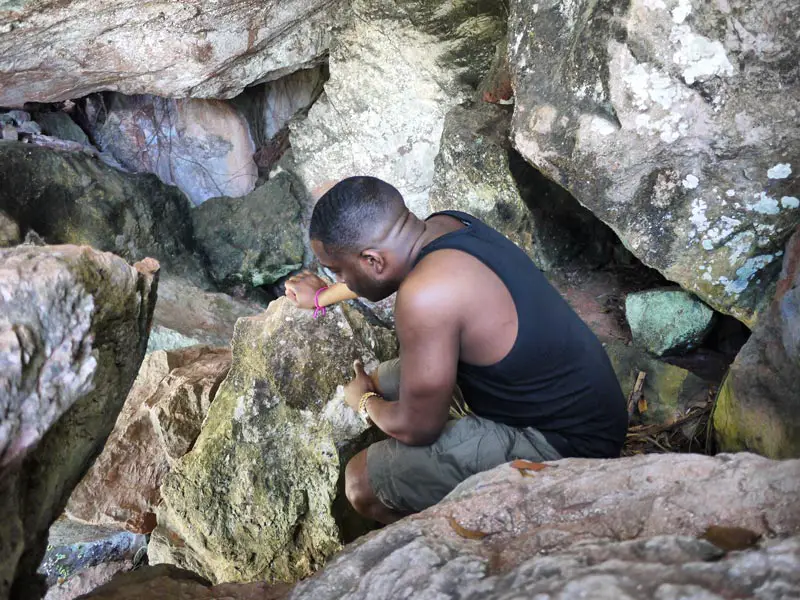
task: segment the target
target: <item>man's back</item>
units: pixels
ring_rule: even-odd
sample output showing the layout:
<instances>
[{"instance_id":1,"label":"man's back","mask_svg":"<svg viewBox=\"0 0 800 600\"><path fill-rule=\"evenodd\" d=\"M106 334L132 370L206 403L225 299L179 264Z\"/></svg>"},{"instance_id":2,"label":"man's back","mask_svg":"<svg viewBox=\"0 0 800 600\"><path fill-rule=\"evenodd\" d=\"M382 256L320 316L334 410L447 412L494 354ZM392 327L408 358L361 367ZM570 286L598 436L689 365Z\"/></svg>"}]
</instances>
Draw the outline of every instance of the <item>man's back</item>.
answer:
<instances>
[{"instance_id":1,"label":"man's back","mask_svg":"<svg viewBox=\"0 0 800 600\"><path fill-rule=\"evenodd\" d=\"M601 344L526 255L510 241L475 218L463 213L447 212L431 217L447 232L426 245L417 258L416 266L400 290L397 303L406 305L405 294L428 293L431 303L447 303L452 309L450 324L457 338L459 360L457 370L458 383L469 405L477 415L512 426L537 428L563 456L605 457L618 455L625 437L627 418L624 399L615 375ZM398 311L398 333L406 325Z\"/></svg>"}]
</instances>

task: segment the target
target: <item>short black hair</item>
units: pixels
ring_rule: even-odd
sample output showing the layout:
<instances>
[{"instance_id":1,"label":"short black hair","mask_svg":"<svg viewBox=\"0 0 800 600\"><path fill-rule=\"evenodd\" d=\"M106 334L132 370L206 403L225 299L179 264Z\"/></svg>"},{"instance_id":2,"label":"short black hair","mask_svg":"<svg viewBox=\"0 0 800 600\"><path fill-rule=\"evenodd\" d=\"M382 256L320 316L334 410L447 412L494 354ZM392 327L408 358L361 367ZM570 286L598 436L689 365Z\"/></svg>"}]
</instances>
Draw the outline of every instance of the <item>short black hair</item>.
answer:
<instances>
[{"instance_id":1,"label":"short black hair","mask_svg":"<svg viewBox=\"0 0 800 600\"><path fill-rule=\"evenodd\" d=\"M361 250L363 246L389 218L394 218L405 206L402 196L395 187L378 178L366 176L357 176L342 180L321 197L315 206L312 215L309 234L311 239L321 242L329 252Z\"/></svg>"}]
</instances>

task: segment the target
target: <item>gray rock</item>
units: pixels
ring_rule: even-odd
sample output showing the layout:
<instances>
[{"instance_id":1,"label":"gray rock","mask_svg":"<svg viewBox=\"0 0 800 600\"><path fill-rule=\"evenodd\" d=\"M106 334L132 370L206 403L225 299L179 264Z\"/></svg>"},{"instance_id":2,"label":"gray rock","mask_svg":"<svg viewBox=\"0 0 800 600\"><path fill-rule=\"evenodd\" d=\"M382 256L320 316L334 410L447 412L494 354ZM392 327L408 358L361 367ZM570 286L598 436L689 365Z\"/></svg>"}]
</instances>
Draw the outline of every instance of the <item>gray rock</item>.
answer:
<instances>
[{"instance_id":1,"label":"gray rock","mask_svg":"<svg viewBox=\"0 0 800 600\"><path fill-rule=\"evenodd\" d=\"M524 0L510 2L509 53L516 102L511 135L515 146L530 163L567 188L579 201L610 226L636 256L719 311L732 315L752 326L761 305L768 303L780 265L780 253L794 225L800 221L800 189L793 157L800 155L800 86L797 74L800 52L792 25L793 4L782 0L749 0L734 5L683 0L636 0L624 6L588 2L538 2L536 11Z\"/></svg>"},{"instance_id":2,"label":"gray rock","mask_svg":"<svg viewBox=\"0 0 800 600\"><path fill-rule=\"evenodd\" d=\"M142 95L129 97L121 94L105 94L89 100L95 136L101 149L111 153L128 171L140 173L155 173L165 184L178 186L196 206L215 196L241 197L254 189L258 174L253 155L256 149L246 121L229 103L217 100L187 99L173 99Z\"/></svg>"},{"instance_id":3,"label":"gray rock","mask_svg":"<svg viewBox=\"0 0 800 600\"><path fill-rule=\"evenodd\" d=\"M21 233L18 225L8 214L1 210L0 211L0 248L12 246L21 242Z\"/></svg>"},{"instance_id":4,"label":"gray rock","mask_svg":"<svg viewBox=\"0 0 800 600\"><path fill-rule=\"evenodd\" d=\"M428 195L445 116L449 109L471 96L492 62L496 43L505 33L506 11L502 4L469 0L456 4L443 0L416 0L400 3L383 0L358 0L352 3L353 17L337 34L330 53L330 78L321 97L311 108L307 118L290 125L290 138L300 176L309 192L329 181L356 175L377 176L397 187L412 210L420 217L429 214Z\"/></svg>"},{"instance_id":5,"label":"gray rock","mask_svg":"<svg viewBox=\"0 0 800 600\"><path fill-rule=\"evenodd\" d=\"M98 252L86 247L64 246L21 246L0 251L0 411L4 416L0 430L0 507L4 516L0 530L0 597L6 598L13 583L18 593L34 596L39 583L35 573L45 552L48 528L61 513L69 495L105 442L144 356L155 301L158 263L149 258L133 267L114 255Z\"/></svg>"},{"instance_id":6,"label":"gray rock","mask_svg":"<svg viewBox=\"0 0 800 600\"><path fill-rule=\"evenodd\" d=\"M259 286L272 283L302 266L304 246L300 220L302 189L296 179L286 172L281 172L244 198L234 199L225 197L213 198L194 210L192 216L196 241L208 258L210 272L219 285L230 286L243 283L248 286Z\"/></svg>"},{"instance_id":7,"label":"gray rock","mask_svg":"<svg viewBox=\"0 0 800 600\"><path fill-rule=\"evenodd\" d=\"M800 489L800 461L777 462L746 454L709 457L694 455L653 455L611 460L566 459L526 476L506 465L470 478L436 506L372 534L347 547L319 573L295 586L288 598L292 600L364 600L374 598L443 598L509 600L522 597L547 599L583 597L644 599L741 597L776 598L800 588L800 538L794 534L800 521L800 510L792 498ZM709 525L747 528L756 536L779 536L752 549L727 554L700 536Z\"/></svg>"},{"instance_id":8,"label":"gray rock","mask_svg":"<svg viewBox=\"0 0 800 600\"><path fill-rule=\"evenodd\" d=\"M27 101L50 102L78 98L95 91L111 89L128 94L149 93L165 97L232 98L248 85L276 78L320 61L328 48L331 28L343 20L349 3L338 0L270 0L266 2L244 1L233 5L208 3L193 5L178 3L143 5L125 0L109 0L100 11L93 3L85 1L42 5L21 0L4 3L0 24L0 53L6 66L0 76L0 106L20 106ZM143 51L142 40L147 40L147 52Z\"/></svg>"},{"instance_id":9,"label":"gray rock","mask_svg":"<svg viewBox=\"0 0 800 600\"><path fill-rule=\"evenodd\" d=\"M71 141L85 145L89 145L90 141L83 131L72 119L66 112L60 111L52 112L40 112L35 115L35 120L41 127L43 133L49 136L64 140Z\"/></svg>"},{"instance_id":10,"label":"gray rock","mask_svg":"<svg viewBox=\"0 0 800 600\"><path fill-rule=\"evenodd\" d=\"M482 102L466 106L456 106L449 111L446 117L428 203L431 211L460 210L474 215L502 233L525 251L541 269L548 271L565 265L580 254L589 258L593 248L605 245L607 250L613 234L565 191L519 159L511 149L508 137L511 115L510 108Z\"/></svg>"},{"instance_id":11,"label":"gray rock","mask_svg":"<svg viewBox=\"0 0 800 600\"><path fill-rule=\"evenodd\" d=\"M635 407L634 412L635 424L650 424L669 425L687 414L690 408L705 408L709 401L710 384L699 377L682 368L657 360L642 350L619 342L608 342L605 347L625 397L629 398L640 372L646 373L642 392L645 402L646 409L642 411ZM699 432L690 431L686 437L690 439Z\"/></svg>"},{"instance_id":12,"label":"gray rock","mask_svg":"<svg viewBox=\"0 0 800 600\"><path fill-rule=\"evenodd\" d=\"M628 295L625 302L625 314L631 329L634 343L657 356L694 349L701 344L713 325L714 311L691 294L681 290L650 290Z\"/></svg>"},{"instance_id":13,"label":"gray rock","mask_svg":"<svg viewBox=\"0 0 800 600\"><path fill-rule=\"evenodd\" d=\"M147 541L145 536L130 533L111 528L78 524L62 518L56 521L50 528L48 540L48 547L38 572L47 577L48 592L87 569L109 563L120 565L132 560L140 549L145 549ZM46 598L50 598L56 595L54 590Z\"/></svg>"},{"instance_id":14,"label":"gray rock","mask_svg":"<svg viewBox=\"0 0 800 600\"><path fill-rule=\"evenodd\" d=\"M233 334L235 322L238 318L256 315L264 310L264 307L248 301L221 293L204 291L185 279L166 276L159 280L159 300L154 313L154 325L148 344L148 352L159 350L172 350L198 344L213 346L229 346Z\"/></svg>"},{"instance_id":15,"label":"gray rock","mask_svg":"<svg viewBox=\"0 0 800 600\"><path fill-rule=\"evenodd\" d=\"M323 318L314 321L310 312L297 309L285 297L272 303L265 314L238 320L232 345L233 361L230 373L220 387L193 450L181 458L166 477L161 489L163 501L157 513L158 523L149 545L150 563L171 563L191 570L212 581L292 581L311 574L340 546L348 513L339 509L340 482L345 462L368 441L363 438L365 427L336 395L338 386L351 379L353 359L361 358L368 364L391 357L397 349L392 332L368 325L360 314L344 306L333 309Z\"/></svg>"},{"instance_id":16,"label":"gray rock","mask_svg":"<svg viewBox=\"0 0 800 600\"><path fill-rule=\"evenodd\" d=\"M713 421L715 436L719 447L727 451L750 450L775 458L800 457L800 334L800 226L786 247L781 275L777 285L776 295L749 339L739 352L722 385L714 408Z\"/></svg>"},{"instance_id":17,"label":"gray rock","mask_svg":"<svg viewBox=\"0 0 800 600\"><path fill-rule=\"evenodd\" d=\"M204 288L209 283L201 261L194 251L190 214L191 204L179 190L164 185L154 176L130 175L111 168L80 152L65 152L23 143L0 144L0 161L4 166L0 171L0 208L15 220L22 230L33 229L50 243L86 244L101 250L110 251L129 261L135 261L151 255L161 261L165 271L171 275L182 275Z\"/></svg>"}]
</instances>

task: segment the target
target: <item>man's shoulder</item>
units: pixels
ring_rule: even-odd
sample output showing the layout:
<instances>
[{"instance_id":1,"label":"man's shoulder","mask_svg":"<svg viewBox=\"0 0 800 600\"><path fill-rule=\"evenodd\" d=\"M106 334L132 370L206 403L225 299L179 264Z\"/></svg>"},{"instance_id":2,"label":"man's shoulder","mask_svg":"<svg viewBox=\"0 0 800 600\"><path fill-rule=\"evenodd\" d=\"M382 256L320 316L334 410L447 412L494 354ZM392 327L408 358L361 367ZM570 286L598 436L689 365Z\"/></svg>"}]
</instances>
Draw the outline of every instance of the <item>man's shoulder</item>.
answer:
<instances>
[{"instance_id":1,"label":"man's shoulder","mask_svg":"<svg viewBox=\"0 0 800 600\"><path fill-rule=\"evenodd\" d=\"M459 258L451 255L451 250L439 250L428 255L419 262L404 280L398 290L396 305L397 316L406 316L414 318L440 318L443 313L451 313L457 309L457 299L461 293L459 280L454 275L454 269Z\"/></svg>"}]
</instances>

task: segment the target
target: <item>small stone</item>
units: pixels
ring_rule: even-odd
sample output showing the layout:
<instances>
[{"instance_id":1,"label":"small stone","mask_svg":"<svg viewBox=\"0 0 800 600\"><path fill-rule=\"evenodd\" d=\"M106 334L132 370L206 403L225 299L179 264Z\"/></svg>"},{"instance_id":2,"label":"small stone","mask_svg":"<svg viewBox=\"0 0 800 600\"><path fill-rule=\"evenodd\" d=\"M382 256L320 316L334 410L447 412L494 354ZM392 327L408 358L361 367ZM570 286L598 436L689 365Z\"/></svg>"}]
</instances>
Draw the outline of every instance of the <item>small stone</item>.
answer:
<instances>
[{"instance_id":1,"label":"small stone","mask_svg":"<svg viewBox=\"0 0 800 600\"><path fill-rule=\"evenodd\" d=\"M7 114L13 119L17 126L21 126L22 124L31 120L31 116L28 112L21 110L10 110Z\"/></svg>"},{"instance_id":2,"label":"small stone","mask_svg":"<svg viewBox=\"0 0 800 600\"><path fill-rule=\"evenodd\" d=\"M42 132L41 127L36 122L32 121L27 121L23 123L18 127L19 133L22 133L34 135L40 135Z\"/></svg>"},{"instance_id":3,"label":"small stone","mask_svg":"<svg viewBox=\"0 0 800 600\"><path fill-rule=\"evenodd\" d=\"M631 329L635 344L658 356L690 350L700 345L713 324L714 311L692 295L682 290L652 290L628 295L626 299L626 317Z\"/></svg>"},{"instance_id":4,"label":"small stone","mask_svg":"<svg viewBox=\"0 0 800 600\"><path fill-rule=\"evenodd\" d=\"M12 125L8 124L3 124L1 135L3 140L17 141L19 138L18 131L16 127Z\"/></svg>"},{"instance_id":5,"label":"small stone","mask_svg":"<svg viewBox=\"0 0 800 600\"><path fill-rule=\"evenodd\" d=\"M7 247L15 245L21 242L21 236L18 224L6 213L0 210L0 247Z\"/></svg>"}]
</instances>

